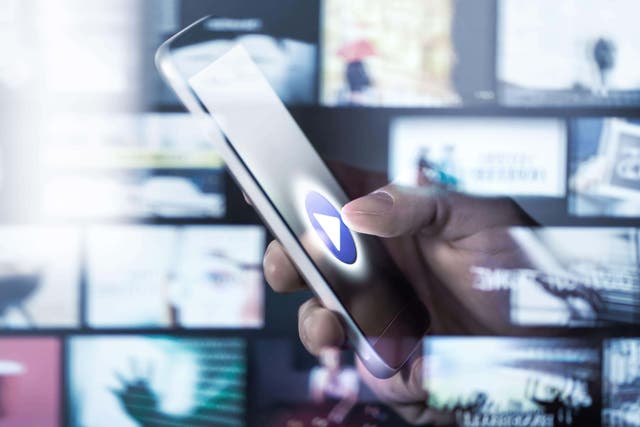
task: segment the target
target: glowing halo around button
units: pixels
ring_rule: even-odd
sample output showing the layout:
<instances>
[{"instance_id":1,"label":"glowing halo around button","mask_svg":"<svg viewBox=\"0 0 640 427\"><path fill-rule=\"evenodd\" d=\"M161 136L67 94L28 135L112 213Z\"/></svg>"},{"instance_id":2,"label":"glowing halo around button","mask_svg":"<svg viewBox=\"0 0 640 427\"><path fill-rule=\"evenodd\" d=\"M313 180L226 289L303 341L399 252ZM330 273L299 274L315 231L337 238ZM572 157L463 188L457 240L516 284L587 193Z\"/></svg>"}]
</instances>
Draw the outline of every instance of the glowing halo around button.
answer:
<instances>
[{"instance_id":1,"label":"glowing halo around button","mask_svg":"<svg viewBox=\"0 0 640 427\"><path fill-rule=\"evenodd\" d=\"M327 201L339 211L349 200L340 188L339 191L343 194L334 194L326 186L307 177L298 175L292 179L295 200L296 212L300 217L301 221L306 224L306 228L309 233L316 234L316 232L310 218L307 214L305 201L308 194L314 192L321 194ZM366 254L363 247L360 235L356 232L350 231L351 236L355 245L356 259L352 264L346 264L332 255L326 257L327 261L339 270L350 275L355 281L365 277L368 271L366 263ZM317 242L322 251L329 252L329 248L321 240L314 235L312 241ZM297 236L299 241L302 236Z\"/></svg>"}]
</instances>

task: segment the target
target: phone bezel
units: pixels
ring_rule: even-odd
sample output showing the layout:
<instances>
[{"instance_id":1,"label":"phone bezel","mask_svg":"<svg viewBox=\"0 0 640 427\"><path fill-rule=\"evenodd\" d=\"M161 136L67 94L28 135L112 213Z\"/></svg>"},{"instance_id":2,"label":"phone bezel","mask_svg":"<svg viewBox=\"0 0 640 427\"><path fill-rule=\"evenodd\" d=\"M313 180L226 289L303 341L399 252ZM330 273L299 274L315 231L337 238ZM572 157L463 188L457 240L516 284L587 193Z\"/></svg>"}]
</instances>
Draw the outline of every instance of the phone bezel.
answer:
<instances>
[{"instance_id":1,"label":"phone bezel","mask_svg":"<svg viewBox=\"0 0 640 427\"><path fill-rule=\"evenodd\" d=\"M259 216L286 250L302 276L325 307L337 313L345 326L348 339L363 363L372 374L379 378L389 378L399 371L402 367L420 347L421 337L415 337L417 343L398 366L392 366L380 356L348 312L291 230L264 191L257 180L239 156L226 136L222 135L222 138L213 138L220 155L224 160L232 177L249 198ZM211 123L211 115L188 83L188 78L182 75L174 62L171 52L173 46L193 31L201 24L213 16L205 16L172 36L158 48L155 58L156 66L163 78L183 103L189 112L195 115L205 117Z\"/></svg>"}]
</instances>

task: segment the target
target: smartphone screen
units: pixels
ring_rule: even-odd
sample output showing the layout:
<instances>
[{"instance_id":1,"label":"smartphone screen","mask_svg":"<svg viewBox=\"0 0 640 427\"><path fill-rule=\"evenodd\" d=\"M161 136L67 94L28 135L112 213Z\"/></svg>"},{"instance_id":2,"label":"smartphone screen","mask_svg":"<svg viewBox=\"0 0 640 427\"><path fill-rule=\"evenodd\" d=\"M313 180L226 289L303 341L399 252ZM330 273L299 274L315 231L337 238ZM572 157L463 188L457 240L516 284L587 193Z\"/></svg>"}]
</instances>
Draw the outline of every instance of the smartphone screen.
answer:
<instances>
[{"instance_id":1,"label":"smartphone screen","mask_svg":"<svg viewBox=\"0 0 640 427\"><path fill-rule=\"evenodd\" d=\"M396 367L405 361L410 348L417 345L429 326L429 316L408 282L392 260L379 238L353 232L345 224L340 215L340 208L350 200L296 123L256 63L240 43L217 50L213 48L210 41L201 41L172 51L173 59L186 76L189 87L226 137L226 141L247 169L291 232L364 336L389 366Z\"/></svg>"}]
</instances>

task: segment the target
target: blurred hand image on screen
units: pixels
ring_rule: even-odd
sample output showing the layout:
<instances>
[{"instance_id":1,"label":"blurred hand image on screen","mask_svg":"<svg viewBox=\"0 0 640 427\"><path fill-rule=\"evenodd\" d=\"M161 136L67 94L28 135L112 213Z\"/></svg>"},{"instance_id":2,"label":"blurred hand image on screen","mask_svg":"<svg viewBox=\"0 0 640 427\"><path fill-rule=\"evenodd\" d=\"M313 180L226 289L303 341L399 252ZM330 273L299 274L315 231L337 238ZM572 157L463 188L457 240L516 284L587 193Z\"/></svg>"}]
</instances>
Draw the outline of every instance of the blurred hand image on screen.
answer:
<instances>
[{"instance_id":1,"label":"blurred hand image on screen","mask_svg":"<svg viewBox=\"0 0 640 427\"><path fill-rule=\"evenodd\" d=\"M532 220L510 199L477 198L443 190L436 186L412 188L389 184L344 206L341 213L352 230L385 238L392 255L411 281L417 293L432 315L432 333L456 334L473 333L479 334L504 333L510 332L508 299L504 293L484 294L474 290L471 269L474 265L488 265L494 267L526 264L523 252L508 230L509 226L532 225ZM363 379L382 399L392 405L408 420L423 422L436 419L437 415L427 409L424 403L426 393L421 384L422 364L420 359L416 359L401 372L387 380L376 379L358 362L358 366ZM311 353L318 354L325 346L341 346L345 344L345 334L337 316L321 306L318 300L314 298L305 303L299 310L299 331L302 342ZM275 290L284 292L303 289L305 285L279 243L272 242L266 252L264 261L265 277ZM366 194L384 182L383 177L356 170L335 168L335 173L352 195Z\"/></svg>"},{"instance_id":2,"label":"blurred hand image on screen","mask_svg":"<svg viewBox=\"0 0 640 427\"><path fill-rule=\"evenodd\" d=\"M134 378L126 379L118 373L115 374L120 384L121 389L112 390L121 403L123 408L127 415L141 427L165 427L175 425L180 425L186 423L191 426L195 426L204 423L204 425L210 424L206 418L208 409L214 407L218 397L214 395L210 402L205 401L198 407L193 409L192 415L178 415L169 413L161 408L157 390L156 392L151 383L151 378L154 369L150 366L146 375L134 372ZM136 366L133 361L131 366Z\"/></svg>"},{"instance_id":3,"label":"blurred hand image on screen","mask_svg":"<svg viewBox=\"0 0 640 427\"><path fill-rule=\"evenodd\" d=\"M148 377L151 373L151 368L148 376L141 376L135 372L136 377L131 379L126 379L116 372L116 376L122 388L113 391L120 401L127 414L142 426L162 425L164 423L170 423L173 421L167 416L163 416L158 406L158 399L155 392L151 389L150 380Z\"/></svg>"},{"instance_id":4,"label":"blurred hand image on screen","mask_svg":"<svg viewBox=\"0 0 640 427\"><path fill-rule=\"evenodd\" d=\"M73 396L70 425L85 426L169 427L178 425L200 427L215 425L243 425L246 369L245 342L239 339L193 338L179 338L163 336L131 336L109 336L75 337L70 341L70 392ZM91 375L92 381L86 382L86 375Z\"/></svg>"}]
</instances>

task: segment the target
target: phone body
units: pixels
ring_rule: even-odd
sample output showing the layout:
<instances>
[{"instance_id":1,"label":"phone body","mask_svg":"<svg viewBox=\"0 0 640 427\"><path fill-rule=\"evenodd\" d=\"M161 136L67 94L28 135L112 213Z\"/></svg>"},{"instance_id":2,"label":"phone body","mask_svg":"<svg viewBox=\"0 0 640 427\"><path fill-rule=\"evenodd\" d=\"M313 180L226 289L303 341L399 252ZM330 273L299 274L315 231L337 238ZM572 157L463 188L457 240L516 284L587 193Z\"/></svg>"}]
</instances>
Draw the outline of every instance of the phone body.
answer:
<instances>
[{"instance_id":1,"label":"phone body","mask_svg":"<svg viewBox=\"0 0 640 427\"><path fill-rule=\"evenodd\" d=\"M248 197L264 222L283 246L301 275L325 307L336 313L344 325L349 342L369 371L376 377L387 378L395 374L421 347L422 339L430 327L429 314L409 283L393 261L379 238L353 232L346 227L339 214L340 208L350 200L342 188L294 120L260 69L241 43L217 40L211 30L213 17L205 17L184 29L165 42L156 52L156 65L161 74L190 112L200 117L212 141L223 158L231 175Z\"/></svg>"}]
</instances>

